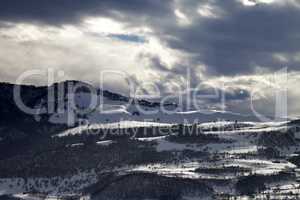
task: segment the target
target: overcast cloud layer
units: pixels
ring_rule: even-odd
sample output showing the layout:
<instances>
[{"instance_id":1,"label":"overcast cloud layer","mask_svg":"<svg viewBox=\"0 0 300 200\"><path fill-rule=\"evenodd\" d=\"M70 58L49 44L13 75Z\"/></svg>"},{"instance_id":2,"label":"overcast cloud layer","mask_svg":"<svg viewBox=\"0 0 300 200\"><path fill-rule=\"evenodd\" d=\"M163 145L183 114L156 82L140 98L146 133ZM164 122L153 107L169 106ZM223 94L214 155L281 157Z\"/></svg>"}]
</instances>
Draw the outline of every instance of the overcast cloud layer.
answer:
<instances>
[{"instance_id":1,"label":"overcast cloud layer","mask_svg":"<svg viewBox=\"0 0 300 200\"><path fill-rule=\"evenodd\" d=\"M29 69L43 69L52 68L58 70L63 70L68 77L94 83L99 83L99 71L108 70L125 71L129 77L137 83L142 84L145 91L151 91L150 85L154 83L164 94L175 93L186 84L188 74L190 78L190 84L194 87L200 84L206 85L199 89L199 93L207 93L211 87L217 87L219 91L225 91L228 101L227 108L233 110L244 112L249 112L249 102L255 91L255 101L260 112L273 113L275 94L268 83L273 83L273 75L287 66L288 80L280 75L277 82L288 89L289 116L299 116L300 108L297 103L300 98L300 93L296 89L300 82L300 2L296 0L160 0L100 0L28 0L24 1L12 0L1 0L0 5L0 66L1 70L0 79L4 81L14 82L19 75ZM126 93L127 88L117 75L108 77L105 83L108 88ZM217 106L216 99L202 101L207 106ZM29 83L43 84L42 78L28 80Z\"/></svg>"}]
</instances>

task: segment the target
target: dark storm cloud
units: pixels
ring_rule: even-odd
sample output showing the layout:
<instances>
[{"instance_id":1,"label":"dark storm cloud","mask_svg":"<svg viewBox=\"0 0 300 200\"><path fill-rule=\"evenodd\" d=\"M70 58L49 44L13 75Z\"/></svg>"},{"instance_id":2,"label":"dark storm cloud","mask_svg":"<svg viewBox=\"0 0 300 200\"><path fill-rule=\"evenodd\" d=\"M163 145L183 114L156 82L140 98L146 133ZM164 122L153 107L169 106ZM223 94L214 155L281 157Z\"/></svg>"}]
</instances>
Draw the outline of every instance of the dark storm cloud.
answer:
<instances>
[{"instance_id":1,"label":"dark storm cloud","mask_svg":"<svg viewBox=\"0 0 300 200\"><path fill-rule=\"evenodd\" d=\"M107 16L114 15L120 17L126 17L126 14L142 17L144 15L148 15L152 14L155 16L159 16L167 13L170 8L170 0L166 0L162 1L158 0L125 0L127 1L119 0L48 0L28 0L24 1L16 0L2 0L0 3L0 20L8 21L15 22L13 21L22 22L33 22L48 23L54 25L59 25L69 23L76 23L82 19L82 17L91 16Z\"/></svg>"},{"instance_id":2,"label":"dark storm cloud","mask_svg":"<svg viewBox=\"0 0 300 200\"><path fill-rule=\"evenodd\" d=\"M86 16L103 16L115 18L133 26L145 25L151 27L153 34L167 44L171 48L180 50L193 55L193 59L189 62L194 65L206 64L208 73L226 75L251 74L258 65L273 70L278 70L285 66L292 70L300 70L300 59L295 59L295 55L300 51L300 8L292 4L277 3L265 4L261 3L254 6L245 6L238 0L187 0L183 1L167 0L84 0L28 0L24 1L16 0L1 0L0 5L0 21L36 23L35 22L57 25L78 23ZM186 26L180 26L177 22L174 12L176 8L183 12L192 23ZM204 17L199 15L198 10L202 5L209 5L213 14L220 15L216 17ZM153 64L157 64L157 70L170 72L171 76L175 73L182 73L186 71L179 69L180 65L175 66L173 71L162 67L159 62L153 60ZM285 55L287 59L283 62L273 57L275 53ZM121 35L121 39L136 41L137 38L125 38ZM181 68L187 68L183 64ZM281 0L286 2L291 0Z\"/></svg>"},{"instance_id":3,"label":"dark storm cloud","mask_svg":"<svg viewBox=\"0 0 300 200\"><path fill-rule=\"evenodd\" d=\"M149 66L155 71L159 71L163 77L165 75L163 79L169 82L183 80L188 83L190 88L181 88L184 89L188 89L191 95L195 95L201 99L204 96L212 96L215 98L209 98L205 100L211 103L221 103L224 97L226 101L241 101L246 100L250 98L250 92L244 89L240 89L238 85L234 87L228 87L225 89L211 86L205 83L205 81L201 79L201 75L199 73L196 68L178 64L173 66L171 69L167 67L165 63L164 63L157 57L149 55L140 55L142 56L150 61ZM156 85L162 93L166 92L166 82L162 82L158 81ZM187 87L186 85L183 87Z\"/></svg>"},{"instance_id":4,"label":"dark storm cloud","mask_svg":"<svg viewBox=\"0 0 300 200\"><path fill-rule=\"evenodd\" d=\"M222 88L218 88L203 84L196 89L198 90L192 90L190 91L191 95L191 97L195 97L195 99L202 100L206 101L206 103L211 104L221 103L224 101L228 103L247 100L249 99L251 95L250 91L236 87L232 88L225 88L227 89Z\"/></svg>"},{"instance_id":5,"label":"dark storm cloud","mask_svg":"<svg viewBox=\"0 0 300 200\"><path fill-rule=\"evenodd\" d=\"M165 74L164 80L171 80L175 81L180 79L178 78L183 78L183 80L188 81L191 87L195 88L196 87L202 82L201 79L201 75L197 70L197 68L186 65L178 64L178 63L173 65L172 68L168 67L159 57L145 54L139 56L145 58L143 59L148 59L149 63L149 67L155 71L159 72L161 75ZM165 84L163 81L162 85Z\"/></svg>"},{"instance_id":6,"label":"dark storm cloud","mask_svg":"<svg viewBox=\"0 0 300 200\"><path fill-rule=\"evenodd\" d=\"M259 4L256 6L245 6L235 1L219 1L211 5L211 6L222 10L223 14L218 18L196 18L194 22L191 26L181 28L173 31L175 39L167 40L171 47L179 49L195 54L197 60L206 64L211 72L228 75L246 73L252 73L256 66L260 66L267 67L273 70L278 70L286 65L291 69L295 70L300 69L300 63L290 60L285 63L280 62L274 59L274 53L292 54L300 51L300 39L299 35L300 31L300 9L291 5ZM164 31L168 34L168 30L161 29Z\"/></svg>"}]
</instances>

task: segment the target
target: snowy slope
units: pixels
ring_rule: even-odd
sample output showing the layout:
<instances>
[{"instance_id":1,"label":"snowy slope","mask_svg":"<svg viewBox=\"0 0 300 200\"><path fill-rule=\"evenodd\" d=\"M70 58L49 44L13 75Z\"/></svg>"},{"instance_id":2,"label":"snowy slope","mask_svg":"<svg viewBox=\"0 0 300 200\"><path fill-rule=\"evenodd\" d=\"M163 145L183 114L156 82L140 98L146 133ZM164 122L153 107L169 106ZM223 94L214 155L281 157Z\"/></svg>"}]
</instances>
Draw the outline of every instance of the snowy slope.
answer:
<instances>
[{"instance_id":1,"label":"snowy slope","mask_svg":"<svg viewBox=\"0 0 300 200\"><path fill-rule=\"evenodd\" d=\"M167 106L150 106L115 100L99 95L90 97L92 96L88 93L81 92L74 94L73 100L66 100L59 109L60 111L50 115L49 121L58 124L65 124L69 122L78 122L84 120L88 121L90 124L99 123L110 123L124 121L148 121L164 123L199 123L223 120L237 121L257 121L255 116L239 114L225 111L207 110L194 110L182 111L181 107ZM93 109L87 109L91 103ZM164 111L168 109L168 113ZM41 110L45 110L42 107Z\"/></svg>"}]
</instances>

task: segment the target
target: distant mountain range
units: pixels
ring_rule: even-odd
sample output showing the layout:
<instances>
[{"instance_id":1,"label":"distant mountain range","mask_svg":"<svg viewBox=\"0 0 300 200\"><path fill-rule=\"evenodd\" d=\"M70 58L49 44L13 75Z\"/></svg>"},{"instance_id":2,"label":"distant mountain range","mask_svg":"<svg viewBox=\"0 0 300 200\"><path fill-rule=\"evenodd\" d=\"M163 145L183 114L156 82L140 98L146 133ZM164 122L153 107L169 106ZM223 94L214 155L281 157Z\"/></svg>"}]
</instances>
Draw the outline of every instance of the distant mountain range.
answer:
<instances>
[{"instance_id":1,"label":"distant mountain range","mask_svg":"<svg viewBox=\"0 0 300 200\"><path fill-rule=\"evenodd\" d=\"M154 102L143 99L135 99L113 92L96 88L86 83L77 81L64 81L66 82L56 83L50 86L41 86L17 85L6 83L0 83L0 140L24 140L24 138L32 138L50 136L74 127L79 127L83 125L97 125L130 121L137 122L145 122L167 124L189 124L218 121L258 121L258 119L254 116L222 111L210 110L183 110L180 106L172 102L164 103L163 105L159 102ZM31 109L35 109L34 113L26 113L16 105L14 98L14 89L19 86L21 99L25 106ZM88 109L93 96L97 102L93 105L92 109Z\"/></svg>"},{"instance_id":2,"label":"distant mountain range","mask_svg":"<svg viewBox=\"0 0 300 200\"><path fill-rule=\"evenodd\" d=\"M210 110L182 110L179 105L173 102L164 103L162 106L160 102L153 102L148 100L131 98L120 94L94 87L86 83L77 81L64 81L66 82L56 83L50 86L32 86L24 85L20 86L20 94L22 101L28 108L35 109L35 113L26 113L17 106L14 99L14 89L16 85L7 83L0 83L0 125L22 121L25 119L48 122L55 124L66 124L72 120L74 126L81 119L87 120L91 123L107 123L125 120L144 121L144 120L151 121L168 123L199 122L207 122L221 120L257 121L256 117L254 116L222 111ZM96 101L92 108L88 110L92 97L95 97ZM53 94L50 99L49 94Z\"/></svg>"}]
</instances>

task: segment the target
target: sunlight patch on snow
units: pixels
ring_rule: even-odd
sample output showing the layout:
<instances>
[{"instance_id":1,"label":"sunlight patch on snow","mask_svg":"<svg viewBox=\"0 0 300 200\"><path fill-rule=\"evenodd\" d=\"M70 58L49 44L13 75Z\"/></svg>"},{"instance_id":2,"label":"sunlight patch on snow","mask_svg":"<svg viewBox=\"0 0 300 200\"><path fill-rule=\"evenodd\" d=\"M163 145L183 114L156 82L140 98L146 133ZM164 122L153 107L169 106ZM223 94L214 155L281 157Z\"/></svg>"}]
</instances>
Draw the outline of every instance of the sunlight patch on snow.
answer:
<instances>
[{"instance_id":1,"label":"sunlight patch on snow","mask_svg":"<svg viewBox=\"0 0 300 200\"><path fill-rule=\"evenodd\" d=\"M139 166L134 168L130 169L130 172L142 172L155 173L168 177L177 177L193 179L207 179L222 180L233 179L234 177L233 175L227 174L222 175L210 174L206 174L195 172L195 171L198 167L199 169L200 163L196 162L185 162L187 163L169 164L152 164Z\"/></svg>"},{"instance_id":2,"label":"sunlight patch on snow","mask_svg":"<svg viewBox=\"0 0 300 200\"><path fill-rule=\"evenodd\" d=\"M255 153L257 152L258 148L256 145L252 145L254 146L249 146L235 147L231 149L223 151L230 154L240 154Z\"/></svg>"},{"instance_id":3,"label":"sunlight patch on snow","mask_svg":"<svg viewBox=\"0 0 300 200\"><path fill-rule=\"evenodd\" d=\"M84 143L74 143L76 144L71 144L70 147L77 147L84 146Z\"/></svg>"},{"instance_id":4,"label":"sunlight patch on snow","mask_svg":"<svg viewBox=\"0 0 300 200\"><path fill-rule=\"evenodd\" d=\"M96 142L97 145L108 146L114 143L112 140L107 140L105 141L100 141Z\"/></svg>"},{"instance_id":5,"label":"sunlight patch on snow","mask_svg":"<svg viewBox=\"0 0 300 200\"><path fill-rule=\"evenodd\" d=\"M237 166L247 168L251 168L254 173L264 175L269 175L290 169L295 169L296 167L295 165L289 162L274 162L266 160L254 159L235 159L233 160L232 161L231 166Z\"/></svg>"},{"instance_id":6,"label":"sunlight patch on snow","mask_svg":"<svg viewBox=\"0 0 300 200\"><path fill-rule=\"evenodd\" d=\"M136 138L136 140L140 141L149 142L161 140L166 138L169 136L158 136L156 137L139 138Z\"/></svg>"},{"instance_id":7,"label":"sunlight patch on snow","mask_svg":"<svg viewBox=\"0 0 300 200\"><path fill-rule=\"evenodd\" d=\"M63 132L54 136L59 137L63 137L71 135L79 135L83 133L85 131L100 129L123 129L130 128L149 127L169 127L173 125L165 123L150 122L130 121L120 121L122 122L113 123L93 124L81 126L76 127Z\"/></svg>"}]
</instances>

